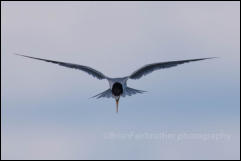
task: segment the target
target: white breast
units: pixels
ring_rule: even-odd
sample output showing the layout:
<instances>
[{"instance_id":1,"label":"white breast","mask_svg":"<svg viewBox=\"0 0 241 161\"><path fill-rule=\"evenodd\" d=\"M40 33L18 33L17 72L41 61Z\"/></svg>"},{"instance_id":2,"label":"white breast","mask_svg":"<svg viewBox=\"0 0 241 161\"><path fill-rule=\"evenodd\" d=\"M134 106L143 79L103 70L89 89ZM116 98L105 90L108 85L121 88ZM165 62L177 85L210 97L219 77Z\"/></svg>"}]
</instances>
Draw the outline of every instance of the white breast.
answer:
<instances>
[{"instance_id":1,"label":"white breast","mask_svg":"<svg viewBox=\"0 0 241 161\"><path fill-rule=\"evenodd\" d=\"M109 83L110 88L111 90L115 82L116 83L117 82L122 84L123 88L124 91L127 86L127 77L123 77L125 78L109 78L107 79Z\"/></svg>"}]
</instances>

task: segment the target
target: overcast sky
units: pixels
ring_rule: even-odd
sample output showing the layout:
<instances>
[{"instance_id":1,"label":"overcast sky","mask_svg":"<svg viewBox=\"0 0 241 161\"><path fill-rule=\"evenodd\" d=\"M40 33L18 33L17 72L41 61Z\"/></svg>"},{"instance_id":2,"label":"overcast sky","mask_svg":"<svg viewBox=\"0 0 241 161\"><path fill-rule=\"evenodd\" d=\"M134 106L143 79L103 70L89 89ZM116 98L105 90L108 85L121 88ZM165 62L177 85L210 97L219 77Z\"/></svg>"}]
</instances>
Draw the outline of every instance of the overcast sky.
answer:
<instances>
[{"instance_id":1,"label":"overcast sky","mask_svg":"<svg viewBox=\"0 0 241 161\"><path fill-rule=\"evenodd\" d=\"M240 2L1 2L1 132L1 159L240 159ZM111 77L126 76L143 65L155 62L207 57L220 57L216 59L186 64L176 67L155 72L137 81L131 80L127 82L130 87L148 91L144 94L120 99L119 115L115 114L115 101L111 99L105 99L97 100L88 98L107 89L109 84L104 80L100 81L91 77L83 72L40 61L23 58L12 54L19 53L31 56L91 66L96 69Z\"/></svg>"}]
</instances>

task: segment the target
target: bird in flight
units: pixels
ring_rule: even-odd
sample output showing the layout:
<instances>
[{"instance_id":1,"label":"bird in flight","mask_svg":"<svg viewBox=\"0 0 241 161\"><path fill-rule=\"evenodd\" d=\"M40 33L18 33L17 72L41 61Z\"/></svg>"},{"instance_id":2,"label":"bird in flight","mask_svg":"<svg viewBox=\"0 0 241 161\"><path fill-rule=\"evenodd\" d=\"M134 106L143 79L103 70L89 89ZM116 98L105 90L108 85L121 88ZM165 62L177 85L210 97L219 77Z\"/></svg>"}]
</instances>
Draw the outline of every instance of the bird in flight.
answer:
<instances>
[{"instance_id":1,"label":"bird in flight","mask_svg":"<svg viewBox=\"0 0 241 161\"><path fill-rule=\"evenodd\" d=\"M127 86L127 81L128 79L132 79L136 80L139 79L144 76L153 72L154 71L161 69L169 68L182 64L190 62L205 60L215 58L215 57L204 58L194 59L182 60L176 61L160 62L156 63L148 64L138 69L128 76L124 77L116 78L112 78L108 77L99 71L96 70L90 67L81 65L63 62L45 59L34 57L18 54L14 54L17 55L22 56L28 58L34 59L51 63L58 64L58 65L70 68L81 70L96 78L100 80L105 79L108 81L109 85L109 89L106 90L92 97L95 98L114 98L116 102L116 111L118 114L118 105L120 97L131 96L140 93L140 94L146 92L146 91L134 89Z\"/></svg>"}]
</instances>

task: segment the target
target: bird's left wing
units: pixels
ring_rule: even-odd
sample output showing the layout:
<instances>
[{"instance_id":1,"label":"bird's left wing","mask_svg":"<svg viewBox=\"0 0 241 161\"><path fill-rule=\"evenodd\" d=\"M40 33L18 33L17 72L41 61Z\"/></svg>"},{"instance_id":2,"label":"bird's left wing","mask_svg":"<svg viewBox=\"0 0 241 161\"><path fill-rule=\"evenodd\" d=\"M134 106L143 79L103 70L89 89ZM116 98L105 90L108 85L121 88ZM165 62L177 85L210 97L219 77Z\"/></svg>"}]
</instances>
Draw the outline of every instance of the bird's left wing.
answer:
<instances>
[{"instance_id":1,"label":"bird's left wing","mask_svg":"<svg viewBox=\"0 0 241 161\"><path fill-rule=\"evenodd\" d=\"M177 61L163 62L155 63L146 65L132 73L129 77L131 79L138 79L156 70L167 68L173 67L178 65L190 62L199 61L209 59L213 59L211 58L202 58L198 59L194 59L184 60Z\"/></svg>"},{"instance_id":2,"label":"bird's left wing","mask_svg":"<svg viewBox=\"0 0 241 161\"><path fill-rule=\"evenodd\" d=\"M23 55L19 54L14 54L17 55L29 58L43 61L52 63L57 64L61 66L62 66L75 69L81 70L91 75L96 78L101 80L102 79L106 79L107 77L102 73L90 67L76 64L69 63L56 61L50 60L39 58L28 56Z\"/></svg>"}]
</instances>

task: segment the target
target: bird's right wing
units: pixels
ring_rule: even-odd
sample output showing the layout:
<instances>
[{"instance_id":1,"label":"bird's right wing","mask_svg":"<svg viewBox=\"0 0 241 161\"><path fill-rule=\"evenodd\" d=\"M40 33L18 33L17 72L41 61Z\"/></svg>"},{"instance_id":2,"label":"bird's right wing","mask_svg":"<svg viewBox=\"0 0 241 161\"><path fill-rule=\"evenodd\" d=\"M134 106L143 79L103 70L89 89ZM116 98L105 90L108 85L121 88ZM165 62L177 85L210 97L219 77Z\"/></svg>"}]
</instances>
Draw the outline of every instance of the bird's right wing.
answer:
<instances>
[{"instance_id":1,"label":"bird's right wing","mask_svg":"<svg viewBox=\"0 0 241 161\"><path fill-rule=\"evenodd\" d=\"M211 58L199 58L201 59L196 59L182 60L178 61L162 62L150 64L144 66L132 73L129 77L131 79L138 79L156 70L167 68L173 67L178 65L190 62L199 61L209 59L213 59Z\"/></svg>"},{"instance_id":2,"label":"bird's right wing","mask_svg":"<svg viewBox=\"0 0 241 161\"><path fill-rule=\"evenodd\" d=\"M62 66L75 69L81 70L91 75L96 78L101 80L102 79L106 79L107 77L105 75L98 71L90 67L76 64L69 63L56 61L50 60L39 58L28 56L23 55L19 54L15 54L17 55L29 58L38 60L52 63L57 64L61 66Z\"/></svg>"}]
</instances>

